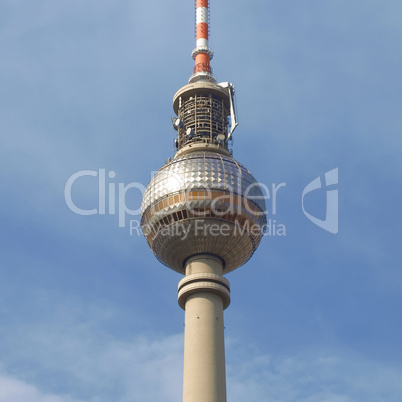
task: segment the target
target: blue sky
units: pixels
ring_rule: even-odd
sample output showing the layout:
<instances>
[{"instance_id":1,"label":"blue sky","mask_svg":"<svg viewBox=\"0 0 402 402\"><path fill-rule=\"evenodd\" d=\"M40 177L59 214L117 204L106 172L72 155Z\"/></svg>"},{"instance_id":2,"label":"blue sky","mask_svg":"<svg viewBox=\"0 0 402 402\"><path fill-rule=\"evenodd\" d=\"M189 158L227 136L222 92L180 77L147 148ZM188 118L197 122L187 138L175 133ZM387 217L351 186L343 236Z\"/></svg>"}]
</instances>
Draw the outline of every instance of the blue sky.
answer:
<instances>
[{"instance_id":1,"label":"blue sky","mask_svg":"<svg viewBox=\"0 0 402 402\"><path fill-rule=\"evenodd\" d=\"M402 200L401 127L402 4L398 1L328 0L246 2L236 0L211 3L211 46L215 53L212 64L217 80L235 83L239 124L235 134L234 155L262 184L287 183L278 193L277 214L271 218L286 226L286 236L265 236L256 254L245 266L228 275L232 289L232 305L225 311L228 400L328 402L402 401L402 330L401 316L402 294L400 205ZM0 0L0 168L2 172L0 294L0 402L80 402L177 401L181 399L184 313L177 304L177 285L180 275L160 265L146 245L145 239L119 226L116 214L81 216L69 211L64 198L64 188L69 177L80 170L115 171L116 177L107 183L148 183L152 174L172 153L173 130L171 124L173 94L188 81L193 65L190 54L195 45L193 1L154 2L69 0ZM307 183L335 168L339 169L339 233L335 235L318 228L303 215L300 196ZM97 179L88 177L78 181L73 194L75 202L83 208L97 208ZM307 196L304 205L310 214L325 219L325 188ZM126 198L130 209L138 208L141 196L133 190Z\"/></svg>"}]
</instances>

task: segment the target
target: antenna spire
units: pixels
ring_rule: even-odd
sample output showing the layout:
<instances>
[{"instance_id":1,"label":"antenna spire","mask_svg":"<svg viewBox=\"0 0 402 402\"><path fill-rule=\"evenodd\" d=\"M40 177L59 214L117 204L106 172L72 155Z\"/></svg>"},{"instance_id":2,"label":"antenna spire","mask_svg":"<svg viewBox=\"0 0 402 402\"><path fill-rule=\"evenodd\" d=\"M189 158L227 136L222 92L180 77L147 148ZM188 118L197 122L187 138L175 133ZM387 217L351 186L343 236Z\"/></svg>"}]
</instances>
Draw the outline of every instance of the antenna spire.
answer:
<instances>
[{"instance_id":1,"label":"antenna spire","mask_svg":"<svg viewBox=\"0 0 402 402\"><path fill-rule=\"evenodd\" d=\"M195 61L195 65L193 74L190 78L189 83L201 80L216 82L212 74L212 70L210 65L210 61L213 56L213 52L209 47L208 41L209 39L209 0L196 0L196 48L192 51L192 56Z\"/></svg>"}]
</instances>

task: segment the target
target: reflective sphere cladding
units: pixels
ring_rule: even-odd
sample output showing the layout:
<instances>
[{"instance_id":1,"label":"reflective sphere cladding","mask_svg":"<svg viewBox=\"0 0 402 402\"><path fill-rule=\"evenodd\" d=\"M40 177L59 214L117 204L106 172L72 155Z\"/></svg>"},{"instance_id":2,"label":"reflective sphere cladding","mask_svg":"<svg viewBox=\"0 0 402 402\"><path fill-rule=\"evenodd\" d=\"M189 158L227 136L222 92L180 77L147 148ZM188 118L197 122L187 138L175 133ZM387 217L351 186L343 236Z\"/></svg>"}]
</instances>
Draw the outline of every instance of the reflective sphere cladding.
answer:
<instances>
[{"instance_id":1,"label":"reflective sphere cladding","mask_svg":"<svg viewBox=\"0 0 402 402\"><path fill-rule=\"evenodd\" d=\"M196 151L176 157L173 161L161 168L151 180L145 192L142 203L141 225L148 243L157 258L165 265L184 274L186 259L197 254L212 254L222 258L225 274L242 265L252 256L262 237L266 224L265 203L264 196L259 185L248 170L229 156L215 152Z\"/></svg>"}]
</instances>

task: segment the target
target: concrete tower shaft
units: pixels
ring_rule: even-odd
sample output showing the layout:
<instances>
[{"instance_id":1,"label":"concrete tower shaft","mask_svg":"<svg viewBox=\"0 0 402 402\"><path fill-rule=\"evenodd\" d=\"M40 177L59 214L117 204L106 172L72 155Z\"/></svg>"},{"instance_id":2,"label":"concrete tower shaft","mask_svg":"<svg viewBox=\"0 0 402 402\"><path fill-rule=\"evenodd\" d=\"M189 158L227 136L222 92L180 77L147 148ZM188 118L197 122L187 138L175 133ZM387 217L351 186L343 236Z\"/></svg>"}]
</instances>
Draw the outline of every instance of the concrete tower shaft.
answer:
<instances>
[{"instance_id":1,"label":"concrete tower shaft","mask_svg":"<svg viewBox=\"0 0 402 402\"><path fill-rule=\"evenodd\" d=\"M186 267L186 276L179 284L179 303L185 310L184 364L183 387L183 402L226 402L226 388L223 311L230 303L229 281L222 277L222 263L218 258L207 255L199 255L188 260Z\"/></svg>"}]
</instances>

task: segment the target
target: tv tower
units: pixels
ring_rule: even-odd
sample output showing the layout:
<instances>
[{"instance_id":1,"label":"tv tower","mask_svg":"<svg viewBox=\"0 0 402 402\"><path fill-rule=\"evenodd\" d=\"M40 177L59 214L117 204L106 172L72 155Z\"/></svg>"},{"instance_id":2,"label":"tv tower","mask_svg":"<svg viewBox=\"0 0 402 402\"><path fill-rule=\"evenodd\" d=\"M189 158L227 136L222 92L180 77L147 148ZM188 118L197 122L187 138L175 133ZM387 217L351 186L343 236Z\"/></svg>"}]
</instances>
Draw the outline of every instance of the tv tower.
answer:
<instances>
[{"instance_id":1,"label":"tv tower","mask_svg":"<svg viewBox=\"0 0 402 402\"><path fill-rule=\"evenodd\" d=\"M226 402L226 389L223 312L230 304L230 284L223 275L243 265L252 255L260 243L266 223L265 202L261 188L249 171L232 157L228 144L237 125L234 104L234 85L228 82L216 83L209 63L214 54L209 47L209 10L208 0L196 0L196 46L192 53L196 65L187 85L178 90L173 98L173 108L177 117L172 118L173 126L178 135L175 143L177 151L173 159L169 161L154 175L144 194L141 210L141 224L149 246L159 261L170 268L186 276L178 284L178 303L185 311L183 402Z\"/></svg>"}]
</instances>

